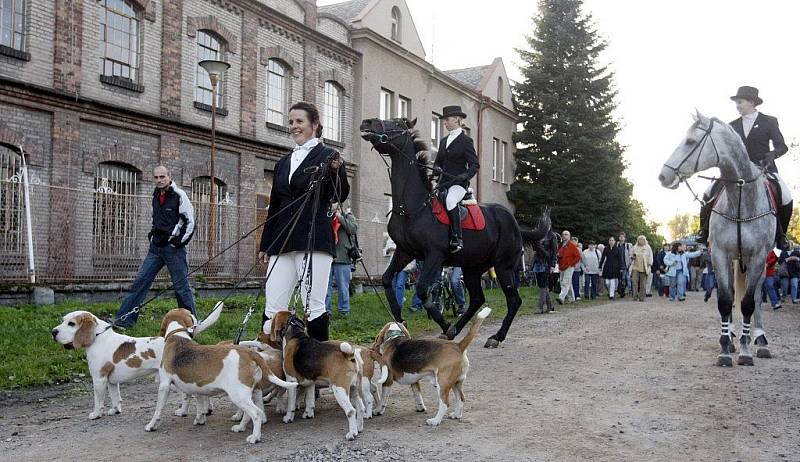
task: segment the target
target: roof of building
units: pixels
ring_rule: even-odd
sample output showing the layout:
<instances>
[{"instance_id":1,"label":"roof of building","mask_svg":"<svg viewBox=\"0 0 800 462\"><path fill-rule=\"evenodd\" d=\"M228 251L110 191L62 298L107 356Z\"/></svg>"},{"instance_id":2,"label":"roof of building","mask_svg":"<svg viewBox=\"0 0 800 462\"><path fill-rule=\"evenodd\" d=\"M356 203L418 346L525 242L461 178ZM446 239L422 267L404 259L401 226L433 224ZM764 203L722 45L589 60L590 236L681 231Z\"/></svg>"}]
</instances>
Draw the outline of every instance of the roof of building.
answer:
<instances>
[{"instance_id":1,"label":"roof of building","mask_svg":"<svg viewBox=\"0 0 800 462\"><path fill-rule=\"evenodd\" d=\"M487 71L492 65L482 65L484 66L479 66L461 69L449 70L442 71L447 75L463 83L476 90L480 90L479 85L483 79Z\"/></svg>"},{"instance_id":2,"label":"roof of building","mask_svg":"<svg viewBox=\"0 0 800 462\"><path fill-rule=\"evenodd\" d=\"M365 9L370 2L370 0L351 0L345 2L322 6L318 7L318 12L323 13L330 14L341 19L349 24Z\"/></svg>"}]
</instances>

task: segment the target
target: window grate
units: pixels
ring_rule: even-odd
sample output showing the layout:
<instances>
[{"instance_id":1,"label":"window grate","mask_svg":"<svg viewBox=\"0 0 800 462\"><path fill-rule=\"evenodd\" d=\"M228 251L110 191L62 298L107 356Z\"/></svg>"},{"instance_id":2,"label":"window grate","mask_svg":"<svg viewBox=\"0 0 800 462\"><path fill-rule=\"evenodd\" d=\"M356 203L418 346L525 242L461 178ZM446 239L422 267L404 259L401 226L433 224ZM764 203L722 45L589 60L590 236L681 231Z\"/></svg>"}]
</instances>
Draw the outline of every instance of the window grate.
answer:
<instances>
[{"instance_id":1,"label":"window grate","mask_svg":"<svg viewBox=\"0 0 800 462\"><path fill-rule=\"evenodd\" d=\"M121 265L126 259L137 257L137 228L138 220L137 173L129 167L111 163L102 163L97 166L95 177L95 183L93 221L93 248L96 264L118 261Z\"/></svg>"}]
</instances>

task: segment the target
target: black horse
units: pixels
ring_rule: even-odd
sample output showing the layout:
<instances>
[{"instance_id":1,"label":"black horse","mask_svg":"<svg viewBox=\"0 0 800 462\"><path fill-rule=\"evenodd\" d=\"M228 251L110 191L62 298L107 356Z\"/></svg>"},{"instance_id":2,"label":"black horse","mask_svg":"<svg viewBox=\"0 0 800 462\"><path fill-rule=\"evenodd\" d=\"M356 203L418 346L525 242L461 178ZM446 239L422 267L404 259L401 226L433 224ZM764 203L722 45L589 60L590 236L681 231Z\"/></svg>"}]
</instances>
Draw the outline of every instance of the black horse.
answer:
<instances>
[{"instance_id":1,"label":"black horse","mask_svg":"<svg viewBox=\"0 0 800 462\"><path fill-rule=\"evenodd\" d=\"M391 159L390 177L393 206L387 230L397 248L381 280L395 320L402 323L401 307L397 302L392 285L393 277L413 259L424 261L424 268L416 286L417 294L428 312L449 339L453 339L463 328L485 302L480 276L494 266L499 285L506 296L508 311L499 330L486 341L485 348L495 348L504 340L522 301L514 282L514 274L520 264L523 245L523 238L513 214L506 208L498 204L481 204L486 225L483 231L463 230L464 249L452 255L448 249L449 227L436 220L430 204L434 194L428 172L427 144L412 130L417 120L397 119L388 120L368 119L362 121L360 128L362 138L371 143L380 154ZM461 266L470 301L468 309L451 326L433 306L429 290L443 266Z\"/></svg>"}]
</instances>

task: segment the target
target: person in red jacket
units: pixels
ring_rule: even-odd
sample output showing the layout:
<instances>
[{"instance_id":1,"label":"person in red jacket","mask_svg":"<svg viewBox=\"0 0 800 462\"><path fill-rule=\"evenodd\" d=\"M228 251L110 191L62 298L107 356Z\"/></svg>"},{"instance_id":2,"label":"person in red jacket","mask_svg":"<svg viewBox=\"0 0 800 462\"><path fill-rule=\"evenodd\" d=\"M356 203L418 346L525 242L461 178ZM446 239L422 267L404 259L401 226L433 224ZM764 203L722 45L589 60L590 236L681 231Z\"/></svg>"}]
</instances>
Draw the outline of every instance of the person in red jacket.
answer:
<instances>
[{"instance_id":1,"label":"person in red jacket","mask_svg":"<svg viewBox=\"0 0 800 462\"><path fill-rule=\"evenodd\" d=\"M557 300L562 305L565 301L570 302L575 301L576 296L573 290L572 281L572 275L577 265L580 263L581 257L580 251L576 245L571 239L571 233L565 229L562 233L562 245L558 251L558 261L560 273L560 283L561 291Z\"/></svg>"},{"instance_id":2,"label":"person in red jacket","mask_svg":"<svg viewBox=\"0 0 800 462\"><path fill-rule=\"evenodd\" d=\"M763 286L770 300L772 306L775 311L782 307L780 300L777 294L776 285L776 268L779 258L778 254L776 253L776 249L772 249L769 253L766 260L766 277Z\"/></svg>"}]
</instances>

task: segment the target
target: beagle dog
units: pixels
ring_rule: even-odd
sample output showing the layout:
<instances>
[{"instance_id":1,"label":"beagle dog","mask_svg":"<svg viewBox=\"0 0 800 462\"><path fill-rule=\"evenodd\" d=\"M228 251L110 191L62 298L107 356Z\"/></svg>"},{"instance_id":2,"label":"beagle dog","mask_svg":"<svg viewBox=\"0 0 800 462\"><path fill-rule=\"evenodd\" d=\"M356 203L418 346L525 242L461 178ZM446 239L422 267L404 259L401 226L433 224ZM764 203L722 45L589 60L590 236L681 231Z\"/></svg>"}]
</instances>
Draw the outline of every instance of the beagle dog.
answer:
<instances>
[{"instance_id":1,"label":"beagle dog","mask_svg":"<svg viewBox=\"0 0 800 462\"><path fill-rule=\"evenodd\" d=\"M79 348L86 348L87 361L94 388L94 409L89 415L89 419L99 419L103 414L103 409L107 389L111 400L111 406L106 412L107 416L121 413L121 400L119 384L129 382L137 378L156 373L160 366L164 342L163 337L132 337L120 334L112 330L112 325L85 311L74 311L63 316L62 323L51 330L52 337L66 349ZM218 303L211 315L202 323L206 329L216 321L222 308L222 304ZM184 396L184 403L188 402Z\"/></svg>"},{"instance_id":2,"label":"beagle dog","mask_svg":"<svg viewBox=\"0 0 800 462\"><path fill-rule=\"evenodd\" d=\"M283 368L283 352L279 349L275 349L264 341L268 338L267 334L260 332L257 340L243 341L238 344L241 346L252 348L263 358L270 371L281 380L285 380L285 374ZM285 414L286 405L283 396L286 389L271 382L265 377L263 377L259 385L261 387L265 403L274 400L277 414ZM241 409L229 419L236 422L243 417L243 413Z\"/></svg>"},{"instance_id":3,"label":"beagle dog","mask_svg":"<svg viewBox=\"0 0 800 462\"><path fill-rule=\"evenodd\" d=\"M348 420L347 440L352 440L363 430L364 408L360 387L364 362L359 351L346 342L332 341L321 342L308 336L305 331L305 324L302 320L286 311L277 312L271 321L270 338L272 342L281 341L283 348L283 366L287 381L296 382L305 388L305 407L304 418L314 418L314 393L316 384L329 386ZM288 398L287 411L283 421L288 423L293 422L297 395L297 389L287 389Z\"/></svg>"},{"instance_id":4,"label":"beagle dog","mask_svg":"<svg viewBox=\"0 0 800 462\"><path fill-rule=\"evenodd\" d=\"M162 321L161 329L164 334L164 345L159 374L158 400L153 417L145 427L146 432L157 430L163 409L168 397L171 385L186 393L202 396L208 396L224 392L236 406L244 411L242 422L232 427L230 431L243 432L249 419L253 422L253 432L245 439L252 444L261 440L261 424L267 420L261 405L261 389L258 385L265 374L272 383L286 387L295 387L296 385L282 381L272 374L261 356L256 352L248 348L234 345L201 345L194 342L191 337L200 330L190 312L184 309L173 309L166 314Z\"/></svg>"},{"instance_id":5,"label":"beagle dog","mask_svg":"<svg viewBox=\"0 0 800 462\"><path fill-rule=\"evenodd\" d=\"M462 419L464 403L463 383L469 368L469 362L466 351L478 332L483 321L491 312L490 307L485 307L478 313L477 318L472 324L467 334L459 341L429 338L413 339L406 328L401 323L391 322L385 325L377 336L372 348L380 353L389 368L389 378L383 385L380 404L375 414L381 414L385 412L391 386L395 382L406 385L411 385L414 393L417 412L424 412L425 408L418 382L427 377L436 389L439 399L438 411L434 417L426 420L428 425L438 426L449 408L449 394L452 389L455 399L455 406L449 417L455 419Z\"/></svg>"}]
</instances>

